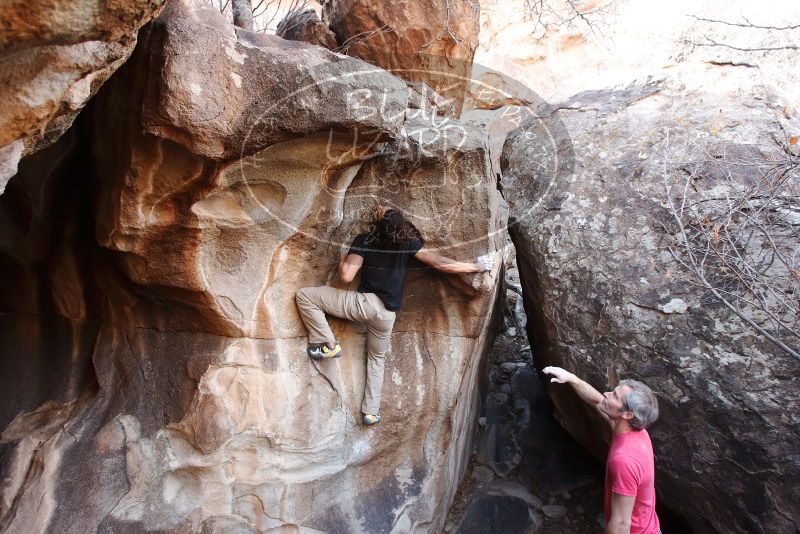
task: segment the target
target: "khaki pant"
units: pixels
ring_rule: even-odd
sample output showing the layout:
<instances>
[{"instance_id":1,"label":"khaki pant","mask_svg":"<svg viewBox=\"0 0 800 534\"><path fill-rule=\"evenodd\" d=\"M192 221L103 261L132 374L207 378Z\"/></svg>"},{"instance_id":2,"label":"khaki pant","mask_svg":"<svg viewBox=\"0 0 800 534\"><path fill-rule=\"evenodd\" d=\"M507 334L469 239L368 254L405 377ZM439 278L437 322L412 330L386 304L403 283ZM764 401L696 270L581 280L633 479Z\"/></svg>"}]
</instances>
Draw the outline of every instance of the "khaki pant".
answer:
<instances>
[{"instance_id":1,"label":"khaki pant","mask_svg":"<svg viewBox=\"0 0 800 534\"><path fill-rule=\"evenodd\" d=\"M384 357L389 347L391 333L396 314L392 311L387 310L379 297L373 293L362 293L321 286L300 289L296 295L296 301L302 318L308 331L309 344L320 344L335 339L324 313L350 320L365 323L368 329L367 340L367 372L364 398L362 404L362 412L366 414L378 414L380 405L384 374Z\"/></svg>"}]
</instances>

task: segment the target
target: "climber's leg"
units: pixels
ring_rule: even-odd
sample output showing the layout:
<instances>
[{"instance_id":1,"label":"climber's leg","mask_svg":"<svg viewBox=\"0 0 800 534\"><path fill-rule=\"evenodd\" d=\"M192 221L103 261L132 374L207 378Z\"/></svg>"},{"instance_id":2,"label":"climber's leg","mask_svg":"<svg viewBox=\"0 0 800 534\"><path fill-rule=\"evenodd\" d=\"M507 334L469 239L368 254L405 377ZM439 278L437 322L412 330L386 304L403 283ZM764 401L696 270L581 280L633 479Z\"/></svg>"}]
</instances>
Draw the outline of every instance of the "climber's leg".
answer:
<instances>
[{"instance_id":1,"label":"climber's leg","mask_svg":"<svg viewBox=\"0 0 800 534\"><path fill-rule=\"evenodd\" d=\"M333 311L337 303L337 295L333 294L327 290L340 291L323 286L302 288L296 292L296 302L302 319L308 331L308 338L309 344L316 345L328 342L335 343L335 338L325 317L326 312L336 315Z\"/></svg>"},{"instance_id":2,"label":"climber's leg","mask_svg":"<svg viewBox=\"0 0 800 534\"><path fill-rule=\"evenodd\" d=\"M343 290L325 286L301 288L296 295L296 300L301 317L308 331L309 349L309 356L316 358L336 357L341 350L325 317L325 313L338 317L355 321L363 321L368 320L375 315L364 294L353 291ZM319 345L326 344L329 351Z\"/></svg>"},{"instance_id":3,"label":"climber's leg","mask_svg":"<svg viewBox=\"0 0 800 534\"><path fill-rule=\"evenodd\" d=\"M396 317L394 312L386 310L379 298L373 294L367 294L369 302L376 311L372 319L366 322L368 331L367 338L367 371L364 398L362 404L362 412L366 415L377 415L379 411L384 377L384 361L385 355L389 348L392 328ZM369 424L365 419L365 424Z\"/></svg>"}]
</instances>

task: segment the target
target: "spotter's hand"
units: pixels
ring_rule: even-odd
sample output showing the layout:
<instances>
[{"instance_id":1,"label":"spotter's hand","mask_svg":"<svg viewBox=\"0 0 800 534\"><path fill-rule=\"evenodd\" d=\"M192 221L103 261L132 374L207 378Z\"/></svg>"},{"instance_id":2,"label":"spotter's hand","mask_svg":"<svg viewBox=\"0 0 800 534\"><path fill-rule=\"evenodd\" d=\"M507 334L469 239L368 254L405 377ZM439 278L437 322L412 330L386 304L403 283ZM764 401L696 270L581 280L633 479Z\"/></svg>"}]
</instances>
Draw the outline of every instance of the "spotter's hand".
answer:
<instances>
[{"instance_id":1,"label":"spotter's hand","mask_svg":"<svg viewBox=\"0 0 800 534\"><path fill-rule=\"evenodd\" d=\"M564 369L559 367L550 366L544 368L543 371L546 374L554 376L549 380L553 383L569 383L575 376L574 374L569 372Z\"/></svg>"}]
</instances>

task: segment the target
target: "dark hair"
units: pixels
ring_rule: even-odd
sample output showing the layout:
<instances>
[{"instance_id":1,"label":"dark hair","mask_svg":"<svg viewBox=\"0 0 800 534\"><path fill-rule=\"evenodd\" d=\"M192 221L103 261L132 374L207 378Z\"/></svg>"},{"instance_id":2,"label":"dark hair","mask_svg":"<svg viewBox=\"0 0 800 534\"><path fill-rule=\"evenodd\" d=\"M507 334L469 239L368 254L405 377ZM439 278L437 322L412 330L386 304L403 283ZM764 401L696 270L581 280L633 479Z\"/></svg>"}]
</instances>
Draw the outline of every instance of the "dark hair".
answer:
<instances>
[{"instance_id":1,"label":"dark hair","mask_svg":"<svg viewBox=\"0 0 800 534\"><path fill-rule=\"evenodd\" d=\"M366 243L382 250L401 250L405 249L412 238L418 238L422 243L422 237L420 233L413 224L405 220L401 212L394 209L388 209L380 220L371 225L369 234Z\"/></svg>"}]
</instances>

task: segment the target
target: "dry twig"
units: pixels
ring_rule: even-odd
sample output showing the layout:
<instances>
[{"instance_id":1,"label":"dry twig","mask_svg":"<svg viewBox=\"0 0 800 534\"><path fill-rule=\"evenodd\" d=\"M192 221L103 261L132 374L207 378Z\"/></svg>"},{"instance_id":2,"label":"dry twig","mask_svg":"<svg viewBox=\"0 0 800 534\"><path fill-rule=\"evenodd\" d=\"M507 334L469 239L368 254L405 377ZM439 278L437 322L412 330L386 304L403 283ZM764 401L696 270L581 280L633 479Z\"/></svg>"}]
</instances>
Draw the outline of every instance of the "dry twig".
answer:
<instances>
[{"instance_id":1,"label":"dry twig","mask_svg":"<svg viewBox=\"0 0 800 534\"><path fill-rule=\"evenodd\" d=\"M445 0L445 19L442 24L442 28L437 35L436 35L420 47L419 53L431 46L446 35L459 46L465 49L468 55L472 53L467 46L463 44L463 39L451 28L450 23L452 15L450 0ZM470 5L472 9L470 16L474 17L478 16L479 8L478 4L474 3L470 0Z\"/></svg>"},{"instance_id":2,"label":"dry twig","mask_svg":"<svg viewBox=\"0 0 800 534\"><path fill-rule=\"evenodd\" d=\"M800 353L788 343L800 341L800 195L797 188L800 177L800 158L791 154L787 147L773 147L772 158L738 157L724 152L720 154L701 148L699 159L681 167L686 171L682 177L673 171L675 154L668 134L664 143L664 163L663 174L669 220L664 226L671 238L668 250L694 280L709 291L724 305L759 333L793 357L800 359ZM695 187L699 180L714 180L714 191L721 190L725 194L706 197ZM749 185L736 176L743 173L758 178ZM686 157L691 150L687 146L678 156Z\"/></svg>"},{"instance_id":3,"label":"dry twig","mask_svg":"<svg viewBox=\"0 0 800 534\"><path fill-rule=\"evenodd\" d=\"M612 14L614 5L620 3L621 0L610 0L597 7L586 9L582 6L586 0L525 0L523 6L524 15L525 19L534 22L532 32L539 38L546 36L550 30L560 26L570 27L579 22L593 35L598 38L605 38L604 31L607 25L607 20Z\"/></svg>"},{"instance_id":4,"label":"dry twig","mask_svg":"<svg viewBox=\"0 0 800 534\"><path fill-rule=\"evenodd\" d=\"M790 42L777 46L739 46L725 42L719 42L705 34L704 40L698 42L688 39L684 40L687 44L700 47L718 47L725 48L741 52L772 52L788 50L800 50L800 46ZM769 36L771 32L775 32L790 31L800 29L800 24L793 24L782 26L776 26L760 25L754 24L742 15L743 22L736 22L692 16L696 21L728 26L758 30L764 31L764 35ZM784 39L788 37L784 34L781 34L779 38Z\"/></svg>"}]
</instances>

